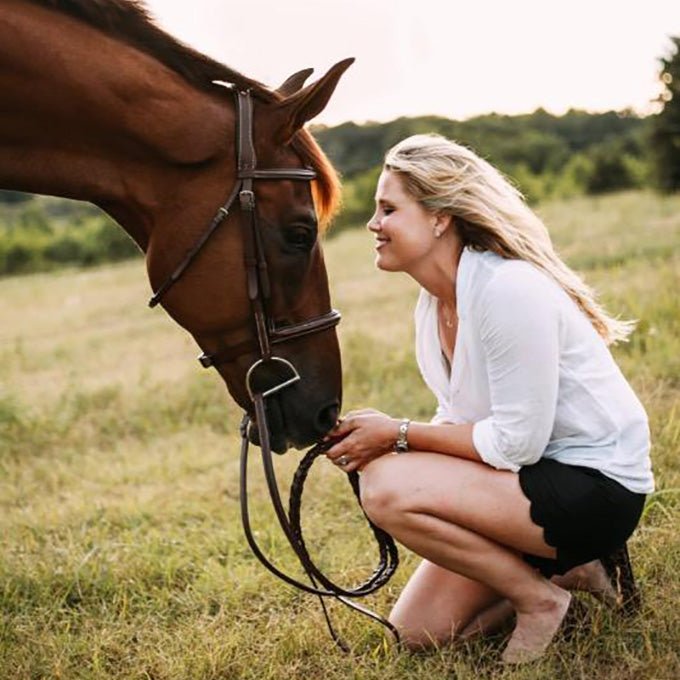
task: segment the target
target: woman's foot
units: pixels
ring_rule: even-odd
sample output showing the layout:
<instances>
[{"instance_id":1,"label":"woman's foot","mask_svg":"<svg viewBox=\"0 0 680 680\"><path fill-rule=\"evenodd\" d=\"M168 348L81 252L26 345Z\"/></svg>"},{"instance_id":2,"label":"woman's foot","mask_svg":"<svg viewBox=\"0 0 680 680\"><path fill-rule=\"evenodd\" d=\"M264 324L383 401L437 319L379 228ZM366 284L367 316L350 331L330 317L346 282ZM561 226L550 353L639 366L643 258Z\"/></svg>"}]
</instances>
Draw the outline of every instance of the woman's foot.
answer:
<instances>
[{"instance_id":1,"label":"woman's foot","mask_svg":"<svg viewBox=\"0 0 680 680\"><path fill-rule=\"evenodd\" d=\"M610 606L615 607L619 605L619 595L614 587L608 574L600 560L596 560L574 567L563 575L551 577L552 582L564 589L588 592L601 601Z\"/></svg>"},{"instance_id":2,"label":"woman's foot","mask_svg":"<svg viewBox=\"0 0 680 680\"><path fill-rule=\"evenodd\" d=\"M558 631L567 613L571 600L571 594L554 584L549 584L550 588L547 595L528 608L517 610L517 622L512 635L502 655L502 662L510 664L526 663L542 656Z\"/></svg>"}]
</instances>

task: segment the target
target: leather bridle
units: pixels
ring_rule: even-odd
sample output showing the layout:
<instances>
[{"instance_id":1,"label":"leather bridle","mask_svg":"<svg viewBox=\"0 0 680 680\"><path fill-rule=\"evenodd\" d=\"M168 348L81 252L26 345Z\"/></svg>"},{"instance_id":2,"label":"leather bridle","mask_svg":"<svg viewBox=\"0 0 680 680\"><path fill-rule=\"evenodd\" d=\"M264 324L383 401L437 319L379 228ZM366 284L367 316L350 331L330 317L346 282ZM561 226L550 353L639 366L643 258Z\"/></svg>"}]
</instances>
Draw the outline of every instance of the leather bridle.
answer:
<instances>
[{"instance_id":1,"label":"leather bridle","mask_svg":"<svg viewBox=\"0 0 680 680\"><path fill-rule=\"evenodd\" d=\"M258 223L253 181L257 179L311 181L316 178L316 172L309 168L292 168L258 169L252 135L253 127L253 105L250 91L236 91L237 105L237 174L235 183L226 201L218 210L207 229L185 256L182 261L150 298L149 307L155 307L174 284L178 281L213 234L230 213L237 198L243 215L244 257L248 297L250 301L256 332L256 343L251 339L212 354L203 353L199 358L201 365L206 368L222 365L256 349L261 356L249 369L246 379L246 387L251 398L257 391L256 380L258 369L268 363L274 362L284 368L284 377L278 385L269 386L263 396L269 396L298 381L300 377L294 366L285 359L273 355L272 346L335 327L341 319L340 313L333 309L318 317L277 328L269 314L268 306L271 296L271 287L261 234Z\"/></svg>"},{"instance_id":2,"label":"leather bridle","mask_svg":"<svg viewBox=\"0 0 680 680\"><path fill-rule=\"evenodd\" d=\"M348 649L332 627L323 598L332 597L386 626L398 642L399 636L393 625L375 613L347 599L366 595L383 586L392 576L398 565L398 553L391 537L368 520L380 548L380 563L369 579L358 587L346 589L334 584L319 571L308 554L300 529L300 506L303 483L314 460L330 447L331 443L320 444L310 450L300 464L291 488L289 513L283 508L275 475L266 416L265 399L296 383L301 377L289 360L273 355L273 346L311 334L333 329L339 322L342 315L333 309L318 317L276 328L269 313L271 286L257 214L253 182L257 179L311 181L316 178L316 172L309 168L258 169L253 140L253 105L250 92L234 89L237 108L237 173L234 185L226 201L218 210L208 227L174 270L154 293L149 301L150 308L158 305L168 291L182 276L211 237L233 209L237 199L241 211L247 288L257 337L211 354L203 353L198 359L205 368L219 366L245 354L259 350L259 356L246 373L246 388L254 409L267 484L279 523L313 585L304 584L280 571L266 558L257 544L250 527L247 494L248 431L251 424L251 417L245 413L241 426L242 439L240 496L242 521L248 543L256 556L268 570L288 583L306 592L318 595L332 637L341 648ZM357 472L347 474L355 495L359 500L359 482Z\"/></svg>"}]
</instances>

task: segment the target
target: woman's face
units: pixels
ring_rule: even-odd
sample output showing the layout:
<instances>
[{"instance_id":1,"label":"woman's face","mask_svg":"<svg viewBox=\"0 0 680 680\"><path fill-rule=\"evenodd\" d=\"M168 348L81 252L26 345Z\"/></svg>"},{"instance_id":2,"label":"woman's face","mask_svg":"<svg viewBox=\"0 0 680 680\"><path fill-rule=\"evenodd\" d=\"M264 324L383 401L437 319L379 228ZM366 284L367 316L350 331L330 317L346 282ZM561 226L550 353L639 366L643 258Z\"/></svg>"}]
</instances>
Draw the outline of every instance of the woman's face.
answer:
<instances>
[{"instance_id":1,"label":"woman's face","mask_svg":"<svg viewBox=\"0 0 680 680\"><path fill-rule=\"evenodd\" d=\"M366 226L375 235L376 265L380 270L413 272L431 253L437 241L435 236L438 220L433 214L427 211L405 191L401 178L395 173L384 169L379 178L375 196L376 210Z\"/></svg>"}]
</instances>

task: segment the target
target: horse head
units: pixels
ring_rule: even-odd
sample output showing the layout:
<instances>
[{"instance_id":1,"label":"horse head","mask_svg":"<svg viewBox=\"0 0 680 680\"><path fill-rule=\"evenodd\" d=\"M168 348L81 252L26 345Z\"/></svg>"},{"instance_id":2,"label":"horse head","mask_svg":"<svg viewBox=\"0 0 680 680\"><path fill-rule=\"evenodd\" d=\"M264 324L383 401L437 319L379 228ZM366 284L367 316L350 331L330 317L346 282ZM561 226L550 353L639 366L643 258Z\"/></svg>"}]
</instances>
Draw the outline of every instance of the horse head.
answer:
<instances>
[{"instance_id":1,"label":"horse head","mask_svg":"<svg viewBox=\"0 0 680 680\"><path fill-rule=\"evenodd\" d=\"M203 365L215 365L236 402L253 416L253 383L264 383L272 393L267 399L267 417L272 448L281 453L290 445L302 447L320 439L336 422L341 403L341 368L338 342L334 327L338 320L331 311L327 276L319 238L337 199L337 176L303 125L324 109L342 74L354 60L350 59L336 64L319 80L303 89L301 79L287 81L287 96L280 95L268 101L255 100L250 114L238 113L236 122L237 150L230 161L234 190L216 219L224 222L209 243L181 275L182 283L163 293L163 304L173 318L190 332L204 351ZM156 229L147 248L147 261L151 283L169 282L165 257L154 258L156 252L166 253L167 233ZM252 212L244 205L243 196L252 190L254 205ZM243 157L254 153L249 180Z\"/></svg>"}]
</instances>

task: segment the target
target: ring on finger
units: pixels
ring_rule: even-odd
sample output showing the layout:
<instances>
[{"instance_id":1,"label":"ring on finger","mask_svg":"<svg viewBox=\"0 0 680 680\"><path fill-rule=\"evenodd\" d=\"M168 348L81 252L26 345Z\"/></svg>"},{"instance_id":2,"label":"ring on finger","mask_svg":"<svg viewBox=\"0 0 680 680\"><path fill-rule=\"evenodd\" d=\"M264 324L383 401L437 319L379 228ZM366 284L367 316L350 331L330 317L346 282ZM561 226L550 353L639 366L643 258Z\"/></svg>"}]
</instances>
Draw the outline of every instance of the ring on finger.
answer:
<instances>
[{"instance_id":1,"label":"ring on finger","mask_svg":"<svg viewBox=\"0 0 680 680\"><path fill-rule=\"evenodd\" d=\"M345 455L341 455L336 461L338 465L343 467L349 464L351 459L347 456Z\"/></svg>"}]
</instances>

